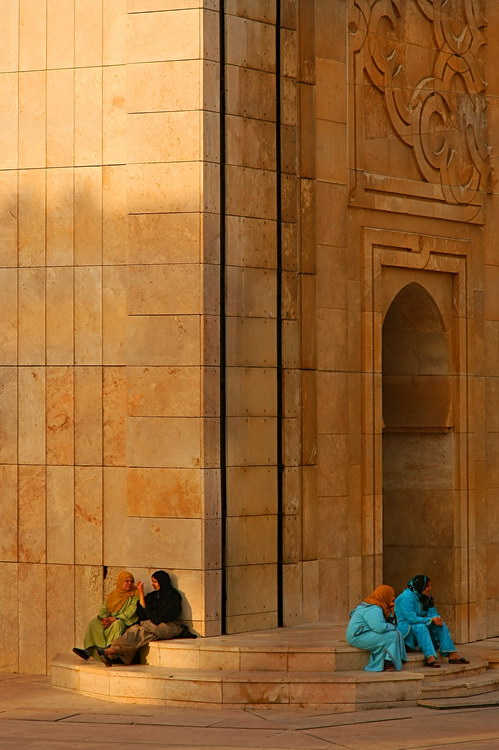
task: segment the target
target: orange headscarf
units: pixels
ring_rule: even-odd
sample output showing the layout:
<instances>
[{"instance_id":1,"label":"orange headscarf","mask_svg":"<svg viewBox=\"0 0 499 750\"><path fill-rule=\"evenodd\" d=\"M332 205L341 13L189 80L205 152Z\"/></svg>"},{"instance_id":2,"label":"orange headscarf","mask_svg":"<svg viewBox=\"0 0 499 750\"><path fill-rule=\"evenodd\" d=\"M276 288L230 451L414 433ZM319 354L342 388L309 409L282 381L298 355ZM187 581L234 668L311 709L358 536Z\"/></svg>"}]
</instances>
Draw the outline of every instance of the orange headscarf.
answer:
<instances>
[{"instance_id":1,"label":"orange headscarf","mask_svg":"<svg viewBox=\"0 0 499 750\"><path fill-rule=\"evenodd\" d=\"M390 586L386 585L380 585L366 598L362 601L366 603L380 606L383 610L386 617L389 617L392 613L390 607L395 595L394 589Z\"/></svg>"},{"instance_id":2,"label":"orange headscarf","mask_svg":"<svg viewBox=\"0 0 499 750\"><path fill-rule=\"evenodd\" d=\"M134 578L130 572L126 571L123 571L118 574L115 588L108 596L106 600L106 607L111 614L117 613L123 606L128 598L137 595L135 587L129 591L124 590L123 585L125 579L130 576Z\"/></svg>"}]
</instances>

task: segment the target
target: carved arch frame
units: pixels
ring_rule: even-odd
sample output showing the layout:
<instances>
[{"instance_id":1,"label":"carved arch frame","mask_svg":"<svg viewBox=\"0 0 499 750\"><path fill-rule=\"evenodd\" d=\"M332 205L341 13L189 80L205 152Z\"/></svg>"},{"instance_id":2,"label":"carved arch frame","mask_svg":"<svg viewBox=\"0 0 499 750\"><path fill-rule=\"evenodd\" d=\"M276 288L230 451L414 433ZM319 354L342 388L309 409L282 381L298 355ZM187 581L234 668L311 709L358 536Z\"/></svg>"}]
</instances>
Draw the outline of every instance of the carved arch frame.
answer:
<instances>
[{"instance_id":1,"label":"carved arch frame","mask_svg":"<svg viewBox=\"0 0 499 750\"><path fill-rule=\"evenodd\" d=\"M454 497L454 577L455 639L460 642L476 639L476 600L481 596L475 568L475 481L473 469L473 445L470 434L473 392L469 375L470 363L469 340L473 322L471 293L467 279L467 269L471 241L373 228L363 228L362 363L361 367L363 381L362 404L363 471L362 482L363 506L362 555L373 563L365 566L364 590L383 581L383 504L382 481L383 476L382 439L383 428L382 411L382 325L389 304L406 283L391 289L391 299L386 299L387 289L386 278L397 269L415 273L413 278L431 293L431 278L443 274L450 274L452 293L452 318L453 382L452 405L453 415Z\"/></svg>"}]
</instances>

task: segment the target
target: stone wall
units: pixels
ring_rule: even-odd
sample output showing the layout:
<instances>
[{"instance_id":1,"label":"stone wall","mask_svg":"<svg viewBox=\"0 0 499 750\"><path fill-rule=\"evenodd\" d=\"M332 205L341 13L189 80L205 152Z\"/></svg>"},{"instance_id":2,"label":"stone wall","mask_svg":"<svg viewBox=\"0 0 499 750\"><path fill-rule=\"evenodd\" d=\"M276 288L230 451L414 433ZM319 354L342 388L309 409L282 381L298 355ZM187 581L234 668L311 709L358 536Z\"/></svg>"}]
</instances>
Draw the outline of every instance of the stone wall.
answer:
<instances>
[{"instance_id":1,"label":"stone wall","mask_svg":"<svg viewBox=\"0 0 499 750\"><path fill-rule=\"evenodd\" d=\"M436 595L459 640L498 634L499 596L495 572L499 552L497 379L499 374L498 239L499 214L494 162L499 81L493 52L499 36L499 7L487 0L483 19L480 2L456 0L439 9L429 0L396 2L336 0L224 0L197 0L0 0L0 478L1 482L0 563L6 597L0 669L44 674L54 653L72 648L122 567L145 579L157 567L167 568L184 596L184 618L203 636L321 620L343 620L360 598L386 577L399 588L410 574L426 571L434 580Z\"/></svg>"},{"instance_id":2,"label":"stone wall","mask_svg":"<svg viewBox=\"0 0 499 750\"><path fill-rule=\"evenodd\" d=\"M0 113L1 331L0 448L2 500L0 551L2 577L7 591L0 669L44 674L52 655L79 642L88 618L94 614L119 569L126 567L147 580L152 569L167 566L185 597L184 617L201 633L220 632L220 575L218 433L219 144L218 127L218 15L215 3L151 2L140 0L9 0L1 3L0 56Z\"/></svg>"}]
</instances>

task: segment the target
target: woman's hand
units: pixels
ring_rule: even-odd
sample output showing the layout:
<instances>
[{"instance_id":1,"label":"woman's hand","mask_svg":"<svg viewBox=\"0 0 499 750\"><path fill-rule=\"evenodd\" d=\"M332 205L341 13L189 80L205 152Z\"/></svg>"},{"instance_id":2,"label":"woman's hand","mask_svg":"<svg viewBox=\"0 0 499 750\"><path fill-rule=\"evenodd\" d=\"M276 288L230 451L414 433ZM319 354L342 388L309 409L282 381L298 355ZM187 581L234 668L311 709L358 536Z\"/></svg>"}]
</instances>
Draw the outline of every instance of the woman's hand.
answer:
<instances>
[{"instance_id":1,"label":"woman's hand","mask_svg":"<svg viewBox=\"0 0 499 750\"><path fill-rule=\"evenodd\" d=\"M138 581L136 585L137 590L139 594L139 600L140 604L144 609L145 607L145 600L144 589L144 585L142 581Z\"/></svg>"},{"instance_id":2,"label":"woman's hand","mask_svg":"<svg viewBox=\"0 0 499 750\"><path fill-rule=\"evenodd\" d=\"M116 621L116 618L112 616L104 617L101 621L101 625L105 628L109 627L112 623Z\"/></svg>"},{"instance_id":3,"label":"woman's hand","mask_svg":"<svg viewBox=\"0 0 499 750\"><path fill-rule=\"evenodd\" d=\"M442 618L438 616L432 618L432 623L438 626L442 626L443 624Z\"/></svg>"}]
</instances>

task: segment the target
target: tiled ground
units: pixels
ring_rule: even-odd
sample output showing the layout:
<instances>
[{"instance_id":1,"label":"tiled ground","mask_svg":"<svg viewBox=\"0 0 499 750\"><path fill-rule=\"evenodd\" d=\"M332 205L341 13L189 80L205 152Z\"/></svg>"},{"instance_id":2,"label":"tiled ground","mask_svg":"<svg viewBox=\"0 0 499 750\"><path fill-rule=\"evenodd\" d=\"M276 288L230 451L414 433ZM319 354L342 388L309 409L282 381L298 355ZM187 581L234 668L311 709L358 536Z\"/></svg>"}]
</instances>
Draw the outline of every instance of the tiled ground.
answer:
<instances>
[{"instance_id":1,"label":"tiled ground","mask_svg":"<svg viewBox=\"0 0 499 750\"><path fill-rule=\"evenodd\" d=\"M321 750L413 750L430 747L434 750L496 750L499 746L499 708L471 708L443 711L420 708L398 709L341 714L326 714L287 709L265 711L180 709L111 703L76 695L51 687L47 677L0 674L0 750L96 750L118 744L122 749L193 750L197 748L220 748L224 750Z\"/></svg>"}]
</instances>

